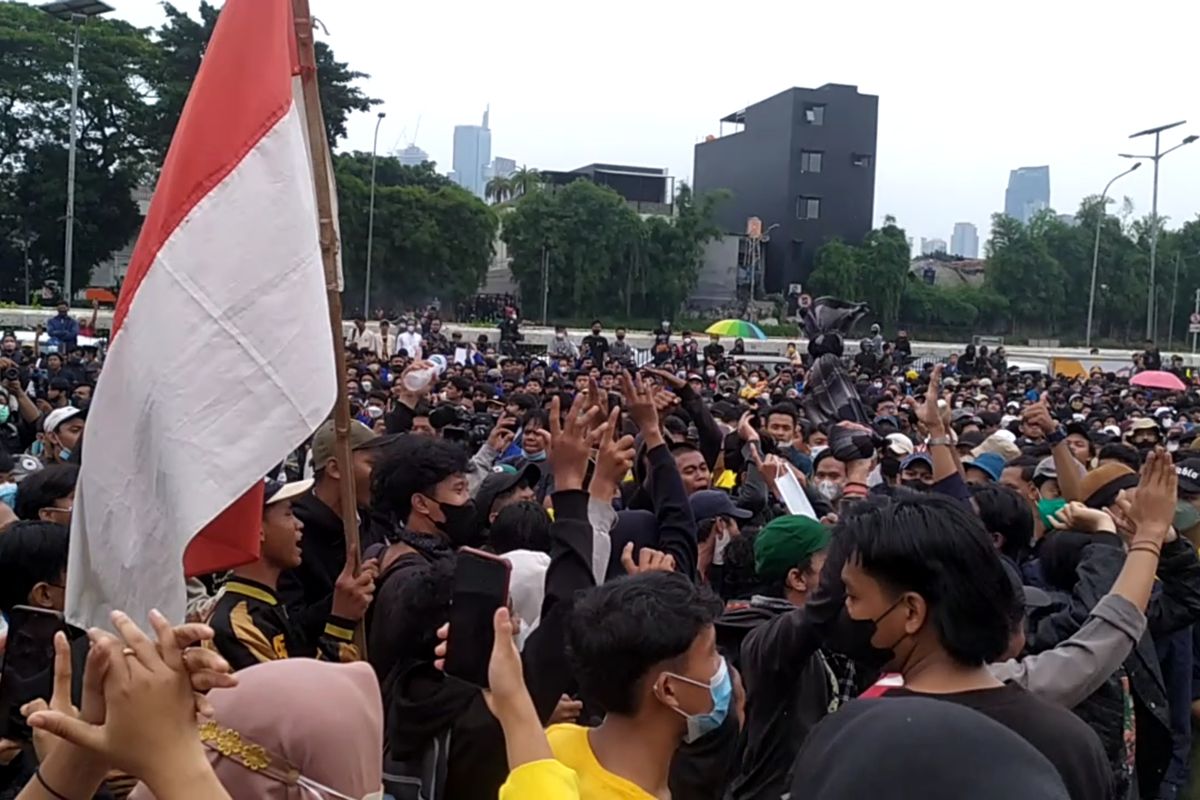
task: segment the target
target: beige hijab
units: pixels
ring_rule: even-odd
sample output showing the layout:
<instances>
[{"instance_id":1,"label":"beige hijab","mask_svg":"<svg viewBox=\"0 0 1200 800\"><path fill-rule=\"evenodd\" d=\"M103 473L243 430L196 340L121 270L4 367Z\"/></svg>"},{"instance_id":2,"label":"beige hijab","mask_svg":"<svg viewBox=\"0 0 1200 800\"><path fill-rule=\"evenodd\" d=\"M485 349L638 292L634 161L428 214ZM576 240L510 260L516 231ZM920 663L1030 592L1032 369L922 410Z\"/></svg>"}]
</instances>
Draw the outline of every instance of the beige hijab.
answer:
<instances>
[{"instance_id":1,"label":"beige hijab","mask_svg":"<svg viewBox=\"0 0 1200 800\"><path fill-rule=\"evenodd\" d=\"M207 696L215 710L215 724L203 729L211 765L233 800L311 800L337 797L318 790L316 794L295 784L296 774L352 798L364 798L381 789L383 719L381 695L374 672L365 662L339 664L301 658L292 658L255 665L237 673L238 687L214 690ZM155 800L149 790L141 783L130 796L130 800ZM263 755L254 746L264 749L271 762L271 768L252 770L245 763L259 763ZM231 755L222 755L216 747L223 746Z\"/></svg>"}]
</instances>

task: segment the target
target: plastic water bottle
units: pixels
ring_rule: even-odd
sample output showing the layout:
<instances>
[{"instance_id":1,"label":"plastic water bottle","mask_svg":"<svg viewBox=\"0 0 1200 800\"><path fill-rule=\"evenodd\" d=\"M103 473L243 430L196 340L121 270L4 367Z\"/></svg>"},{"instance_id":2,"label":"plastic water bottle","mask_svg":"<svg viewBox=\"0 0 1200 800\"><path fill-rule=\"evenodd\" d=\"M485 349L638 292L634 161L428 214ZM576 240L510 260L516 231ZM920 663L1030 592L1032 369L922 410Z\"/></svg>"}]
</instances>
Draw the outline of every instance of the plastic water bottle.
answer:
<instances>
[{"instance_id":1,"label":"plastic water bottle","mask_svg":"<svg viewBox=\"0 0 1200 800\"><path fill-rule=\"evenodd\" d=\"M436 373L436 368L432 366L422 369L410 371L403 376L402 382L405 388L411 392L416 393L423 391L430 385Z\"/></svg>"}]
</instances>

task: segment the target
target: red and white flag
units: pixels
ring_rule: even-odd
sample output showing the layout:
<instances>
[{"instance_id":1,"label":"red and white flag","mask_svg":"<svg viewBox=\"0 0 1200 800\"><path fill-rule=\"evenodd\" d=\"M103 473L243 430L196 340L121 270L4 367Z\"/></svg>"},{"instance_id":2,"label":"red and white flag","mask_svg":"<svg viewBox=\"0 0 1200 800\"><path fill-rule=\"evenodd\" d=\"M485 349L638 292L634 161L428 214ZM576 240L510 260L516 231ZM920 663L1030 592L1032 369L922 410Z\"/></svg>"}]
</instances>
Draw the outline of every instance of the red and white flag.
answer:
<instances>
[{"instance_id":1,"label":"red and white flag","mask_svg":"<svg viewBox=\"0 0 1200 800\"><path fill-rule=\"evenodd\" d=\"M180 623L185 613L184 552L189 574L226 569L258 558L262 503L262 478L323 421L335 402L336 381L320 248L314 187L290 0L227 0L176 130L117 305L110 349L89 412L74 508L68 570L66 611L73 624L107 626L111 609L123 609L140 622L153 607Z\"/></svg>"}]
</instances>

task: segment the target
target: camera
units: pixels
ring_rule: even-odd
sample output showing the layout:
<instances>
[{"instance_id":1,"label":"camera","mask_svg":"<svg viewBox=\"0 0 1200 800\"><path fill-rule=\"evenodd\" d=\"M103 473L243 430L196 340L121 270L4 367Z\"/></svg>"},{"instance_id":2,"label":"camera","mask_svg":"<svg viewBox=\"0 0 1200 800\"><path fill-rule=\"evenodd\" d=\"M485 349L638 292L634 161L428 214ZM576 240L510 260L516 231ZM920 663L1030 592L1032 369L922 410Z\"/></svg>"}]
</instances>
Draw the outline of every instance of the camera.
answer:
<instances>
[{"instance_id":1,"label":"camera","mask_svg":"<svg viewBox=\"0 0 1200 800\"><path fill-rule=\"evenodd\" d=\"M17 381L21 380L21 373L18 367L8 367L3 370L3 380L7 382L12 381Z\"/></svg>"}]
</instances>

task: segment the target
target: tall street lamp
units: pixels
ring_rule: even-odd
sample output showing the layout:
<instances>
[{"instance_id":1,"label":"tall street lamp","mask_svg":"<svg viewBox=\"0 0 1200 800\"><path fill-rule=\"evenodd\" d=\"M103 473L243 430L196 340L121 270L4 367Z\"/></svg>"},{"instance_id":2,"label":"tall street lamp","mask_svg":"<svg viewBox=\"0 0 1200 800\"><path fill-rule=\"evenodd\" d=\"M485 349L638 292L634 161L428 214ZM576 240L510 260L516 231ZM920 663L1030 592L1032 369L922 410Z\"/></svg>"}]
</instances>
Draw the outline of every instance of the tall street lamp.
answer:
<instances>
[{"instance_id":1,"label":"tall street lamp","mask_svg":"<svg viewBox=\"0 0 1200 800\"><path fill-rule=\"evenodd\" d=\"M1186 124L1186 119L1176 122L1144 130L1131 135L1131 139L1153 134L1155 144L1154 155L1118 154L1124 158L1153 160L1154 166L1152 205L1152 220L1149 282L1147 306L1146 339L1152 339L1154 332L1154 308L1156 256L1159 233L1159 220L1157 212L1159 166L1160 159L1178 148L1196 141L1200 136L1190 135L1183 139L1181 143L1164 151L1160 151L1161 132Z\"/></svg>"},{"instance_id":2,"label":"tall street lamp","mask_svg":"<svg viewBox=\"0 0 1200 800\"><path fill-rule=\"evenodd\" d=\"M367 319L370 315L370 303L373 233L375 202L377 149L380 126L387 113L382 111L377 113L377 122L375 128L372 153L367 250L366 248L366 273L363 315Z\"/></svg>"},{"instance_id":3,"label":"tall street lamp","mask_svg":"<svg viewBox=\"0 0 1200 800\"><path fill-rule=\"evenodd\" d=\"M1085 346L1090 349L1097 273L1101 226L1106 215L1106 200L1108 191L1114 182L1136 170L1142 165L1139 161L1127 170L1113 177L1106 185L1100 197L1099 206L1099 215L1097 221L1096 228L1089 300L1085 341Z\"/></svg>"},{"instance_id":4,"label":"tall street lamp","mask_svg":"<svg viewBox=\"0 0 1200 800\"><path fill-rule=\"evenodd\" d=\"M64 297L69 306L72 298L73 243L75 210L75 180L76 170L78 97L80 82L80 33L82 24L90 18L113 11L112 7L100 0L63 0L40 6L41 10L60 20L73 23L74 31L68 164L66 217L65 221L64 270Z\"/></svg>"}]
</instances>

